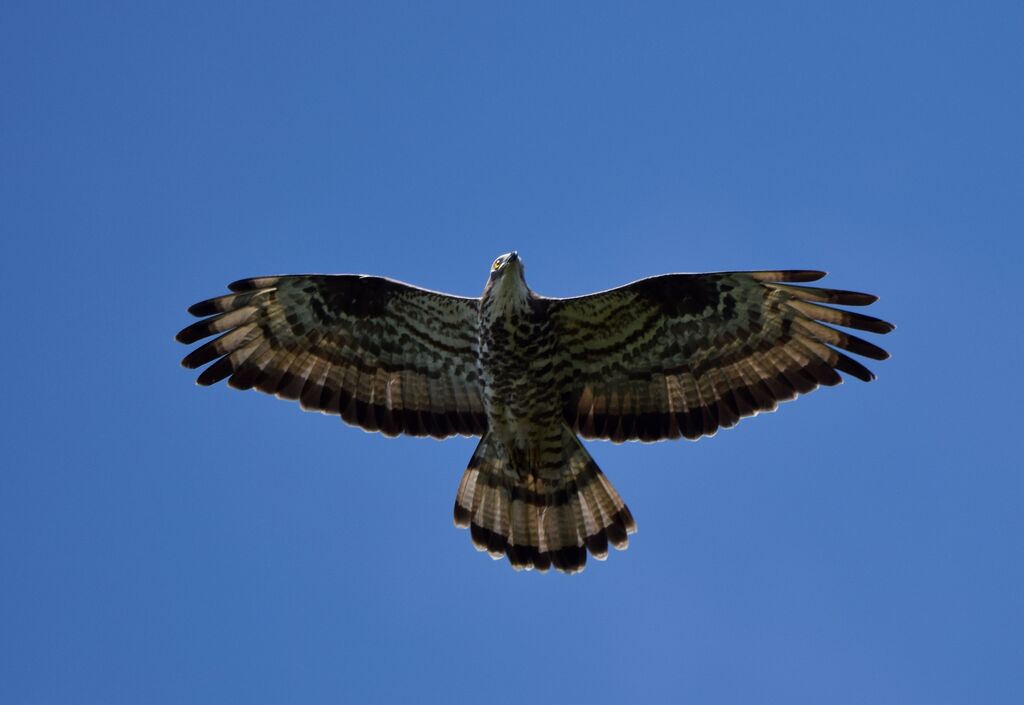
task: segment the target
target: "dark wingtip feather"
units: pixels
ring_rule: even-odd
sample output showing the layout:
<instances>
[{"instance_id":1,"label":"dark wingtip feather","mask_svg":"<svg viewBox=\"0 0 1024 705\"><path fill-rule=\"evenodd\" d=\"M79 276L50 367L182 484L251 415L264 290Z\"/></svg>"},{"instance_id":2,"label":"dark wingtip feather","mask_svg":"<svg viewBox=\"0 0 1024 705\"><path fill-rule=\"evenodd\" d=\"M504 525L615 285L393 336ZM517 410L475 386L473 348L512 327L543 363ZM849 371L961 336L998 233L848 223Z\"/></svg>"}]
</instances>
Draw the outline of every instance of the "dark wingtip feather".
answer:
<instances>
[{"instance_id":1,"label":"dark wingtip feather","mask_svg":"<svg viewBox=\"0 0 1024 705\"><path fill-rule=\"evenodd\" d=\"M824 362L817 364L813 364L805 368L807 373L820 385L829 387L841 384L843 381L842 377L830 366Z\"/></svg>"},{"instance_id":2,"label":"dark wingtip feather","mask_svg":"<svg viewBox=\"0 0 1024 705\"><path fill-rule=\"evenodd\" d=\"M863 381L868 382L875 380L876 376L867 368L863 365L855 360L837 351L837 359L834 366L837 370L851 375Z\"/></svg>"},{"instance_id":3,"label":"dark wingtip feather","mask_svg":"<svg viewBox=\"0 0 1024 705\"><path fill-rule=\"evenodd\" d=\"M236 292L244 292L271 287L275 285L281 278L280 276L265 276L263 277L254 277L237 280L228 285L229 290Z\"/></svg>"},{"instance_id":4,"label":"dark wingtip feather","mask_svg":"<svg viewBox=\"0 0 1024 705\"><path fill-rule=\"evenodd\" d=\"M811 282L819 280L826 276L827 272L819 270L784 270L780 273L784 276L779 281L794 282Z\"/></svg>"},{"instance_id":5,"label":"dark wingtip feather","mask_svg":"<svg viewBox=\"0 0 1024 705\"><path fill-rule=\"evenodd\" d=\"M214 349L213 341L194 350L181 360L181 365L189 369L196 369L212 361L223 354Z\"/></svg>"},{"instance_id":6,"label":"dark wingtip feather","mask_svg":"<svg viewBox=\"0 0 1024 705\"><path fill-rule=\"evenodd\" d=\"M191 344L211 335L215 332L208 329L208 321L199 321L188 326L177 333L175 340L180 343L187 344Z\"/></svg>"},{"instance_id":7,"label":"dark wingtip feather","mask_svg":"<svg viewBox=\"0 0 1024 705\"><path fill-rule=\"evenodd\" d=\"M849 318L848 321L843 321L840 325L879 334L886 334L895 330L895 325L887 321L862 314L857 314L850 312L845 312Z\"/></svg>"},{"instance_id":8,"label":"dark wingtip feather","mask_svg":"<svg viewBox=\"0 0 1024 705\"><path fill-rule=\"evenodd\" d=\"M890 355L887 351L871 343L853 335L845 334L842 347L851 352L866 357L877 360L885 360L889 359Z\"/></svg>"},{"instance_id":9,"label":"dark wingtip feather","mask_svg":"<svg viewBox=\"0 0 1024 705\"><path fill-rule=\"evenodd\" d=\"M799 299L810 302L844 305L849 306L867 306L877 301L878 297L874 295L861 292L820 287L810 287L786 285L779 284L778 288Z\"/></svg>"},{"instance_id":10,"label":"dark wingtip feather","mask_svg":"<svg viewBox=\"0 0 1024 705\"><path fill-rule=\"evenodd\" d=\"M261 372L261 368L254 365L242 365L239 370L233 372L228 381L228 385L234 389L243 390L248 390L254 387Z\"/></svg>"},{"instance_id":11,"label":"dark wingtip feather","mask_svg":"<svg viewBox=\"0 0 1024 705\"><path fill-rule=\"evenodd\" d=\"M215 362L203 371L197 378L196 383L201 386L210 386L224 379L232 374L234 369L230 356L225 356Z\"/></svg>"},{"instance_id":12,"label":"dark wingtip feather","mask_svg":"<svg viewBox=\"0 0 1024 705\"><path fill-rule=\"evenodd\" d=\"M218 299L208 299L194 304L187 309L188 313L196 317L205 317L220 312L220 310L215 303Z\"/></svg>"},{"instance_id":13,"label":"dark wingtip feather","mask_svg":"<svg viewBox=\"0 0 1024 705\"><path fill-rule=\"evenodd\" d=\"M830 290L831 297L828 303L853 306L867 306L877 301L878 297L874 295L861 292L838 290Z\"/></svg>"},{"instance_id":14,"label":"dark wingtip feather","mask_svg":"<svg viewBox=\"0 0 1024 705\"><path fill-rule=\"evenodd\" d=\"M233 292L245 292L254 289L251 282L254 281L250 278L233 281L228 284L228 289Z\"/></svg>"},{"instance_id":15,"label":"dark wingtip feather","mask_svg":"<svg viewBox=\"0 0 1024 705\"><path fill-rule=\"evenodd\" d=\"M807 302L794 302L793 307L811 319L850 328L881 334L887 334L896 328L893 324L884 320L864 314L842 309L838 309Z\"/></svg>"},{"instance_id":16,"label":"dark wingtip feather","mask_svg":"<svg viewBox=\"0 0 1024 705\"><path fill-rule=\"evenodd\" d=\"M819 270L762 270L758 271L737 272L740 274L746 274L758 281L767 283L772 282L811 282L816 281L826 276L827 272Z\"/></svg>"}]
</instances>

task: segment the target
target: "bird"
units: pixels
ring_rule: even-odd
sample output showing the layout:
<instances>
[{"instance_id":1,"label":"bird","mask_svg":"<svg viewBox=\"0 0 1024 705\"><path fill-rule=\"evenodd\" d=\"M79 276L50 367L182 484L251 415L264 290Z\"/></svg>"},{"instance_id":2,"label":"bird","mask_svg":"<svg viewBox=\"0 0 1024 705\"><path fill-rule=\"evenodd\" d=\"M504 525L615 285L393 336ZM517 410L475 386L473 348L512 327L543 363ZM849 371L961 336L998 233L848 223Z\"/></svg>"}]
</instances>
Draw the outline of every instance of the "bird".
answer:
<instances>
[{"instance_id":1,"label":"bird","mask_svg":"<svg viewBox=\"0 0 1024 705\"><path fill-rule=\"evenodd\" d=\"M466 297L437 292L379 276L306 274L246 278L228 285L230 293L196 303L187 310L201 319L177 333L176 340L187 345L217 335L185 355L182 366L202 370L196 381L204 387L225 380L233 389L256 389L385 436L480 437L458 487L452 516L456 526L469 529L474 547L519 569L579 573L588 559L606 560L610 547L625 549L637 526L632 514L580 439L650 442L681 438L696 440L818 388L842 383L842 374L868 382L876 376L847 352L878 361L890 357L885 349L834 326L880 334L894 330L890 322L833 306L867 306L878 299L870 294L806 285L826 276L816 269L663 274L584 296L554 299L536 294L526 283L524 261L514 250L493 260L481 297Z\"/></svg>"}]
</instances>

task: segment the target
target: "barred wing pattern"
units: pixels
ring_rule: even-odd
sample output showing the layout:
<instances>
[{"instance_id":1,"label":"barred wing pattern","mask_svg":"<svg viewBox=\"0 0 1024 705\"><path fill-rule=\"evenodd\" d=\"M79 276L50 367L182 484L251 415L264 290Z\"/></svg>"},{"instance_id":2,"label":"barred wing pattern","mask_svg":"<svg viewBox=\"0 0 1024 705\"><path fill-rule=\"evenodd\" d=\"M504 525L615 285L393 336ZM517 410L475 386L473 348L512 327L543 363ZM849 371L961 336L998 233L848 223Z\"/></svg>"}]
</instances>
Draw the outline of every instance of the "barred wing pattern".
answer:
<instances>
[{"instance_id":1,"label":"barred wing pattern","mask_svg":"<svg viewBox=\"0 0 1024 705\"><path fill-rule=\"evenodd\" d=\"M230 386L240 389L256 388L284 399L299 400L303 408L341 415L345 422L388 435L406 434L442 438L454 435L482 435L487 429L477 369L477 333L479 300L429 291L381 277L354 275L294 275L244 279L228 286L234 293L197 303L188 311L204 319L180 331L176 340L189 344L218 333L222 335L199 347L182 360L183 366L194 369L211 362L196 381L208 386L226 378Z\"/></svg>"},{"instance_id":2,"label":"barred wing pattern","mask_svg":"<svg viewBox=\"0 0 1024 705\"><path fill-rule=\"evenodd\" d=\"M545 300L561 347L557 367L562 371L566 422L584 438L653 441L683 437L695 439L735 425L740 418L775 409L777 404L817 388L841 383L840 371L869 382L875 375L841 350L881 361L889 355L878 346L824 324L832 324L884 334L895 328L883 320L820 304L863 306L878 300L874 295L790 284L820 280L825 272L802 270L663 275L642 280L614 289L578 298Z\"/></svg>"}]
</instances>

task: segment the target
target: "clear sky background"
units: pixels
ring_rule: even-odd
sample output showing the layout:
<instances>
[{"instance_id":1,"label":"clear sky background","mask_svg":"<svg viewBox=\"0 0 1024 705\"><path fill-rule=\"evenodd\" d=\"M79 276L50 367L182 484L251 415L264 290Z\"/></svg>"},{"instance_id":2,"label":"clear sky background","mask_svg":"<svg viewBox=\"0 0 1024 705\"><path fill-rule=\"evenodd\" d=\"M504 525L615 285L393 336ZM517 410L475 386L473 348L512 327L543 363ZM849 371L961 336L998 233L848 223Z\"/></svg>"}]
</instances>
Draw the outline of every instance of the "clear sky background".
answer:
<instances>
[{"instance_id":1,"label":"clear sky background","mask_svg":"<svg viewBox=\"0 0 1024 705\"><path fill-rule=\"evenodd\" d=\"M1017 2L697 3L50 3L7 0L0 7L0 253L4 329L0 504L0 704L474 702L943 704L1024 702L1023 487L1020 463L1020 266L1024 249L1024 6ZM876 382L823 390L699 443L588 445L639 520L630 548L574 577L517 573L477 552L450 519L455 490L475 440L384 439L254 392L196 388L172 335L190 321L184 308L243 276L304 272L374 272L457 294L478 295L493 257L514 248L525 257L529 283L544 295L576 295L666 271L823 267L831 285L880 294L870 313L897 322Z\"/></svg>"}]
</instances>

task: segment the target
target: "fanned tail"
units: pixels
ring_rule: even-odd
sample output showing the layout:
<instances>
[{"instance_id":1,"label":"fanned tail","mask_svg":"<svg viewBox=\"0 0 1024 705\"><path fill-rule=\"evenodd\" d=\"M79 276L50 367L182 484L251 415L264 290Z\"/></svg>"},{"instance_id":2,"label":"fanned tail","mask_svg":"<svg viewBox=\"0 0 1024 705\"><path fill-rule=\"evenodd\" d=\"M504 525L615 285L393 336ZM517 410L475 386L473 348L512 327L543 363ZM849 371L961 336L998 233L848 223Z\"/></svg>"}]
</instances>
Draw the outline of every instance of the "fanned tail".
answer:
<instances>
[{"instance_id":1,"label":"fanned tail","mask_svg":"<svg viewBox=\"0 0 1024 705\"><path fill-rule=\"evenodd\" d=\"M584 569L588 550L598 561L607 558L609 544L621 550L628 546L628 535L637 531L631 512L572 431L563 427L561 468L547 462L542 469L518 466L503 446L488 433L483 436L462 478L455 502L454 519L456 526L469 528L477 550L486 551L495 559L507 556L513 568L546 571L553 565L559 571L573 574Z\"/></svg>"}]
</instances>

